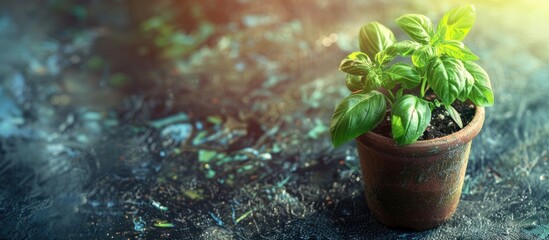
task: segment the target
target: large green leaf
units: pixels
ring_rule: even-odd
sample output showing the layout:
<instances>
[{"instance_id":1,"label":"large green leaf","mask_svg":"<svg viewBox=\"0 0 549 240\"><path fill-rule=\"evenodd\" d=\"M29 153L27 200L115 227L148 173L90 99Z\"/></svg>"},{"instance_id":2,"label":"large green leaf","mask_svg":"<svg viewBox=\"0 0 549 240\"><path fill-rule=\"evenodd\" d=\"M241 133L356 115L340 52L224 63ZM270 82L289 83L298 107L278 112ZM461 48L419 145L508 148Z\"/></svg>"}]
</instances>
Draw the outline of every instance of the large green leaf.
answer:
<instances>
[{"instance_id":1,"label":"large green leaf","mask_svg":"<svg viewBox=\"0 0 549 240\"><path fill-rule=\"evenodd\" d=\"M354 52L350 54L347 57L341 61L339 68L342 71L351 74L359 76L360 75L367 75L368 71L371 66L371 61L369 57L365 54L361 52Z\"/></svg>"},{"instance_id":2,"label":"large green leaf","mask_svg":"<svg viewBox=\"0 0 549 240\"><path fill-rule=\"evenodd\" d=\"M420 83L421 78L417 70L412 66L402 63L396 63L386 70L385 71L389 78L391 80L401 84L403 88L409 89L417 87Z\"/></svg>"},{"instance_id":3,"label":"large green leaf","mask_svg":"<svg viewBox=\"0 0 549 240\"><path fill-rule=\"evenodd\" d=\"M396 19L395 22L413 39L420 43L424 44L428 44L431 38L434 34L434 30L433 25L430 19L424 15L418 14L406 14Z\"/></svg>"},{"instance_id":4,"label":"large green leaf","mask_svg":"<svg viewBox=\"0 0 549 240\"><path fill-rule=\"evenodd\" d=\"M436 48L430 45L423 45L415 51L414 52L412 56L412 62L416 67L421 68L425 66L429 63L431 59L432 59L438 56L437 55Z\"/></svg>"},{"instance_id":5,"label":"large green leaf","mask_svg":"<svg viewBox=\"0 0 549 240\"><path fill-rule=\"evenodd\" d=\"M428 101L419 98L413 95L407 94L397 99L392 108L391 125L393 137L397 143L401 145L410 144L416 141L420 137L422 136L431 119L431 110Z\"/></svg>"},{"instance_id":6,"label":"large green leaf","mask_svg":"<svg viewBox=\"0 0 549 240\"><path fill-rule=\"evenodd\" d=\"M427 70L427 82L436 94L446 106L452 104L458 97L465 86L465 77L463 73L464 69L463 63L459 60L447 57L445 58L435 58L430 63Z\"/></svg>"},{"instance_id":7,"label":"large green leaf","mask_svg":"<svg viewBox=\"0 0 549 240\"><path fill-rule=\"evenodd\" d=\"M363 26L362 26L359 32L359 42L360 50L368 55L370 59L374 59L376 54L396 42L395 37L392 31L383 25L377 22L371 22Z\"/></svg>"},{"instance_id":8,"label":"large green leaf","mask_svg":"<svg viewBox=\"0 0 549 240\"><path fill-rule=\"evenodd\" d=\"M397 56L407 56L412 54L416 50L422 46L418 43L410 40L403 40L405 41L397 42L395 43L385 49L377 54L376 54L375 58L376 62L382 65L387 63L391 61Z\"/></svg>"},{"instance_id":9,"label":"large green leaf","mask_svg":"<svg viewBox=\"0 0 549 240\"><path fill-rule=\"evenodd\" d=\"M494 97L489 77L487 73L480 66L473 62L467 62L463 63L466 70L471 74L474 79L474 85L468 97L475 105L480 106L489 106L493 105L494 101Z\"/></svg>"},{"instance_id":10,"label":"large green leaf","mask_svg":"<svg viewBox=\"0 0 549 240\"><path fill-rule=\"evenodd\" d=\"M469 50L463 43L457 40L448 40L436 46L437 47L441 53L464 61L475 61L479 59L476 55Z\"/></svg>"},{"instance_id":11,"label":"large green leaf","mask_svg":"<svg viewBox=\"0 0 549 240\"><path fill-rule=\"evenodd\" d=\"M476 19L476 8L472 5L465 5L453 9L446 13L442 18L439 23L437 27L437 34L444 34L444 40L458 40L460 41L464 39L474 24Z\"/></svg>"},{"instance_id":12,"label":"large green leaf","mask_svg":"<svg viewBox=\"0 0 549 240\"><path fill-rule=\"evenodd\" d=\"M458 97L459 100L463 101L463 102L467 100L473 88L475 83L475 79L474 78L464 67L463 72L465 80L465 84L464 89L463 89Z\"/></svg>"},{"instance_id":13,"label":"large green leaf","mask_svg":"<svg viewBox=\"0 0 549 240\"><path fill-rule=\"evenodd\" d=\"M382 121L385 115L386 109L386 105L384 95L376 90L365 94L359 93L348 96L337 106L332 117L330 128L331 137L333 145L336 147L369 131Z\"/></svg>"}]
</instances>

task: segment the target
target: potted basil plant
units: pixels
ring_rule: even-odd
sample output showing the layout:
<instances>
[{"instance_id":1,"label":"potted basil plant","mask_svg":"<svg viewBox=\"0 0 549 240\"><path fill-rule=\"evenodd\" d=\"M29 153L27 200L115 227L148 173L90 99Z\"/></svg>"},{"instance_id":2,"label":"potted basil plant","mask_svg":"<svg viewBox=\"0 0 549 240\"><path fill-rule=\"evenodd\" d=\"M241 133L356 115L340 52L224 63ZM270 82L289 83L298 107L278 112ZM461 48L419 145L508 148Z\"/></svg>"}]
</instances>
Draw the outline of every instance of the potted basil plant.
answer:
<instances>
[{"instance_id":1,"label":"potted basil plant","mask_svg":"<svg viewBox=\"0 0 549 240\"><path fill-rule=\"evenodd\" d=\"M494 104L494 98L488 74L475 61L479 59L462 41L473 27L476 17L476 11L474 5L464 5L451 10L443 15L436 28L428 17L420 14L406 14L396 19L396 23L412 40L397 41L392 31L378 22L370 22L360 28L359 35L360 51L349 54L340 64L340 70L347 73L346 84L351 93L339 103L334 112L330 127L332 143L336 147L352 139L356 139L365 185L365 193L369 207L378 220L388 226L409 228L419 230L435 227L447 221L455 212L460 196L472 139L480 132L484 119L484 107ZM427 130L435 128L430 123L445 117L457 130L444 135L429 139ZM468 109L473 112L469 119L462 119L464 112ZM433 115L434 110L441 113Z\"/></svg>"}]
</instances>

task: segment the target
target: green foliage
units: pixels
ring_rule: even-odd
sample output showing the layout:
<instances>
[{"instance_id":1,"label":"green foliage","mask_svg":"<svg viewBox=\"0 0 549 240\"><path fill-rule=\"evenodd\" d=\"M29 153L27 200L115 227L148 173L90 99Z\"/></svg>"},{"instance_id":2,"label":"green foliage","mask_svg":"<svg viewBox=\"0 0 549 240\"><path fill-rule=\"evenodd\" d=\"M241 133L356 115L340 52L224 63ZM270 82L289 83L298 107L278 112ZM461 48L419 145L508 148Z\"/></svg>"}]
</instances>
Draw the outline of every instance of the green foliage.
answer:
<instances>
[{"instance_id":1,"label":"green foliage","mask_svg":"<svg viewBox=\"0 0 549 240\"><path fill-rule=\"evenodd\" d=\"M377 63L381 65L383 65L393 60L395 57L400 56L407 56L412 54L421 46L419 43L412 41L408 40L404 40L406 41L397 42L393 44L377 54L376 54L375 58Z\"/></svg>"},{"instance_id":2,"label":"green foliage","mask_svg":"<svg viewBox=\"0 0 549 240\"><path fill-rule=\"evenodd\" d=\"M475 61L479 59L476 55L471 52L463 43L457 40L447 40L438 45L437 44L437 49L443 54L445 54L454 58L465 61Z\"/></svg>"},{"instance_id":3,"label":"green foliage","mask_svg":"<svg viewBox=\"0 0 549 240\"><path fill-rule=\"evenodd\" d=\"M445 107L449 115L460 128L463 128L463 124L461 119L459 115L459 113L455 108L450 105L446 105Z\"/></svg>"},{"instance_id":4,"label":"green foliage","mask_svg":"<svg viewBox=\"0 0 549 240\"><path fill-rule=\"evenodd\" d=\"M360 50L368 55L370 59L374 59L376 54L396 42L395 37L392 31L383 25L377 22L370 22L362 27L359 32L359 42Z\"/></svg>"},{"instance_id":5,"label":"green foliage","mask_svg":"<svg viewBox=\"0 0 549 240\"><path fill-rule=\"evenodd\" d=\"M394 21L412 39L397 42L391 30L377 22L368 23L361 27L359 34L359 42L360 52L352 53L340 63L340 70L347 73L346 86L352 93L338 105L332 118L331 126L332 142L337 146L374 128L383 118L387 104L391 109L391 125L393 137L398 144L410 144L416 141L423 133L430 121L432 108L440 106L444 106L452 119L462 129L463 123L458 112L451 105L455 100L465 101L469 100L478 106L493 106L494 98L488 75L479 65L473 62L480 59L462 42L476 21L476 11L473 5L464 5L451 10L444 15L436 28L428 17L420 14L405 14ZM401 63L390 64L396 57L410 57L412 65ZM431 88L438 98L430 100L425 99L425 91ZM403 94L404 88L417 93L417 95ZM376 90L381 88L387 89L385 95Z\"/></svg>"},{"instance_id":6,"label":"green foliage","mask_svg":"<svg viewBox=\"0 0 549 240\"><path fill-rule=\"evenodd\" d=\"M431 38L434 34L433 26L430 19L424 15L418 14L407 14L398 18L395 22L413 39L421 44L425 44L429 43Z\"/></svg>"},{"instance_id":7,"label":"green foliage","mask_svg":"<svg viewBox=\"0 0 549 240\"><path fill-rule=\"evenodd\" d=\"M412 55L412 62L415 66L420 68L425 66L434 58L438 55L435 47L434 47L430 45L423 45L415 51Z\"/></svg>"},{"instance_id":8,"label":"green foliage","mask_svg":"<svg viewBox=\"0 0 549 240\"><path fill-rule=\"evenodd\" d=\"M403 88L407 89L411 89L419 86L421 79L419 72L414 67L407 64L397 63L385 70L385 74L387 74L388 78L396 83L400 83Z\"/></svg>"},{"instance_id":9,"label":"green foliage","mask_svg":"<svg viewBox=\"0 0 549 240\"><path fill-rule=\"evenodd\" d=\"M371 61L369 57L365 54L361 52L353 52L346 58L342 60L339 69L344 72L354 75L358 76L362 75L366 75L371 67Z\"/></svg>"},{"instance_id":10,"label":"green foliage","mask_svg":"<svg viewBox=\"0 0 549 240\"><path fill-rule=\"evenodd\" d=\"M480 106L491 106L494 102L494 98L489 77L487 73L480 66L473 62L464 62L465 69L471 74L474 79L474 84L468 97L475 105Z\"/></svg>"},{"instance_id":11,"label":"green foliage","mask_svg":"<svg viewBox=\"0 0 549 240\"><path fill-rule=\"evenodd\" d=\"M453 103L464 88L465 86L465 79L462 73L464 71L464 67L461 61L453 58L436 58L431 61L427 70L427 83L431 86L433 90L446 106Z\"/></svg>"},{"instance_id":12,"label":"green foliage","mask_svg":"<svg viewBox=\"0 0 549 240\"><path fill-rule=\"evenodd\" d=\"M354 75L350 74L347 74L346 81L346 85L348 89L352 92L354 92L362 90L364 87L363 82L362 84L361 77L359 76Z\"/></svg>"},{"instance_id":13,"label":"green foliage","mask_svg":"<svg viewBox=\"0 0 549 240\"><path fill-rule=\"evenodd\" d=\"M464 39L474 24L476 20L476 8L472 5L463 5L465 6L458 7L446 13L441 19L437 28L437 33L444 37L444 40L456 40L460 41Z\"/></svg>"},{"instance_id":14,"label":"green foliage","mask_svg":"<svg viewBox=\"0 0 549 240\"><path fill-rule=\"evenodd\" d=\"M380 123L384 116L386 111L386 104L383 94L377 91L373 91L368 93L362 93L352 94L344 99L337 107L333 115L330 127L330 131L332 138L332 142L334 146L338 146L345 142L373 129L376 125Z\"/></svg>"},{"instance_id":15,"label":"green foliage","mask_svg":"<svg viewBox=\"0 0 549 240\"><path fill-rule=\"evenodd\" d=\"M465 81L465 85L463 89L459 95L458 98L460 101L464 102L468 99L469 95L470 95L475 83L475 79L471 73L465 68L465 62L463 62L465 70L465 71L461 72L464 74Z\"/></svg>"},{"instance_id":16,"label":"green foliage","mask_svg":"<svg viewBox=\"0 0 549 240\"><path fill-rule=\"evenodd\" d=\"M392 114L391 119L391 123L393 138L400 144L409 144L414 142L422 135L429 123L431 118L431 110L429 106L429 102L413 95L408 94L399 98L393 105L391 110Z\"/></svg>"}]
</instances>

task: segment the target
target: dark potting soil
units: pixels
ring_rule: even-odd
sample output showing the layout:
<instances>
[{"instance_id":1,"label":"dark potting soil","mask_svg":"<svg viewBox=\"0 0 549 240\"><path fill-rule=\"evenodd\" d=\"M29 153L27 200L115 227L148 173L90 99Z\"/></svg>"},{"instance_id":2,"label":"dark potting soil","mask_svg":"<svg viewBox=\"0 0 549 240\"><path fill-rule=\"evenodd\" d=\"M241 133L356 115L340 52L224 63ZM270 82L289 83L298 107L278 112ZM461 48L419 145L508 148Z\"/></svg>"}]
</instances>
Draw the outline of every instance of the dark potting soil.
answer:
<instances>
[{"instance_id":1,"label":"dark potting soil","mask_svg":"<svg viewBox=\"0 0 549 240\"><path fill-rule=\"evenodd\" d=\"M453 120L449 115L444 106L440 106L435 108L432 112L430 124L427 127L423 134L418 140L424 140L433 139L445 136L451 134L460 130L461 129ZM471 121L474 116L475 112L475 107L473 104L465 102L455 101L452 105L459 113L461 117L462 121L464 127ZM387 112L385 120L372 130L374 132L381 135L392 138L391 126L390 117L390 108Z\"/></svg>"}]
</instances>

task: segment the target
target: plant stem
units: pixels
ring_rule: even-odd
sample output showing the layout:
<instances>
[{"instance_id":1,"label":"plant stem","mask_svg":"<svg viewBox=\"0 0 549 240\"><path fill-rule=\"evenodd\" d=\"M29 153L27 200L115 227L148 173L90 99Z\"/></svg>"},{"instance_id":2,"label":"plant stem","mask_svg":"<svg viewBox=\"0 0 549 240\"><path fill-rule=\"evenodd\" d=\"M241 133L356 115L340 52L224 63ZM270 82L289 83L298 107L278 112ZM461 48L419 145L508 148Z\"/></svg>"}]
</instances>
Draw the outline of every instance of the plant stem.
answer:
<instances>
[{"instance_id":1,"label":"plant stem","mask_svg":"<svg viewBox=\"0 0 549 240\"><path fill-rule=\"evenodd\" d=\"M385 99L389 102L391 106L393 105L393 101L391 100L389 96L385 95L384 94Z\"/></svg>"},{"instance_id":2,"label":"plant stem","mask_svg":"<svg viewBox=\"0 0 549 240\"><path fill-rule=\"evenodd\" d=\"M420 96L422 98L424 98L425 94L426 79L424 78L422 78L423 81L422 82Z\"/></svg>"},{"instance_id":3,"label":"plant stem","mask_svg":"<svg viewBox=\"0 0 549 240\"><path fill-rule=\"evenodd\" d=\"M393 93L392 94L392 90L388 90L387 92L389 93L390 97L392 100L393 101L397 100L396 99Z\"/></svg>"}]
</instances>

